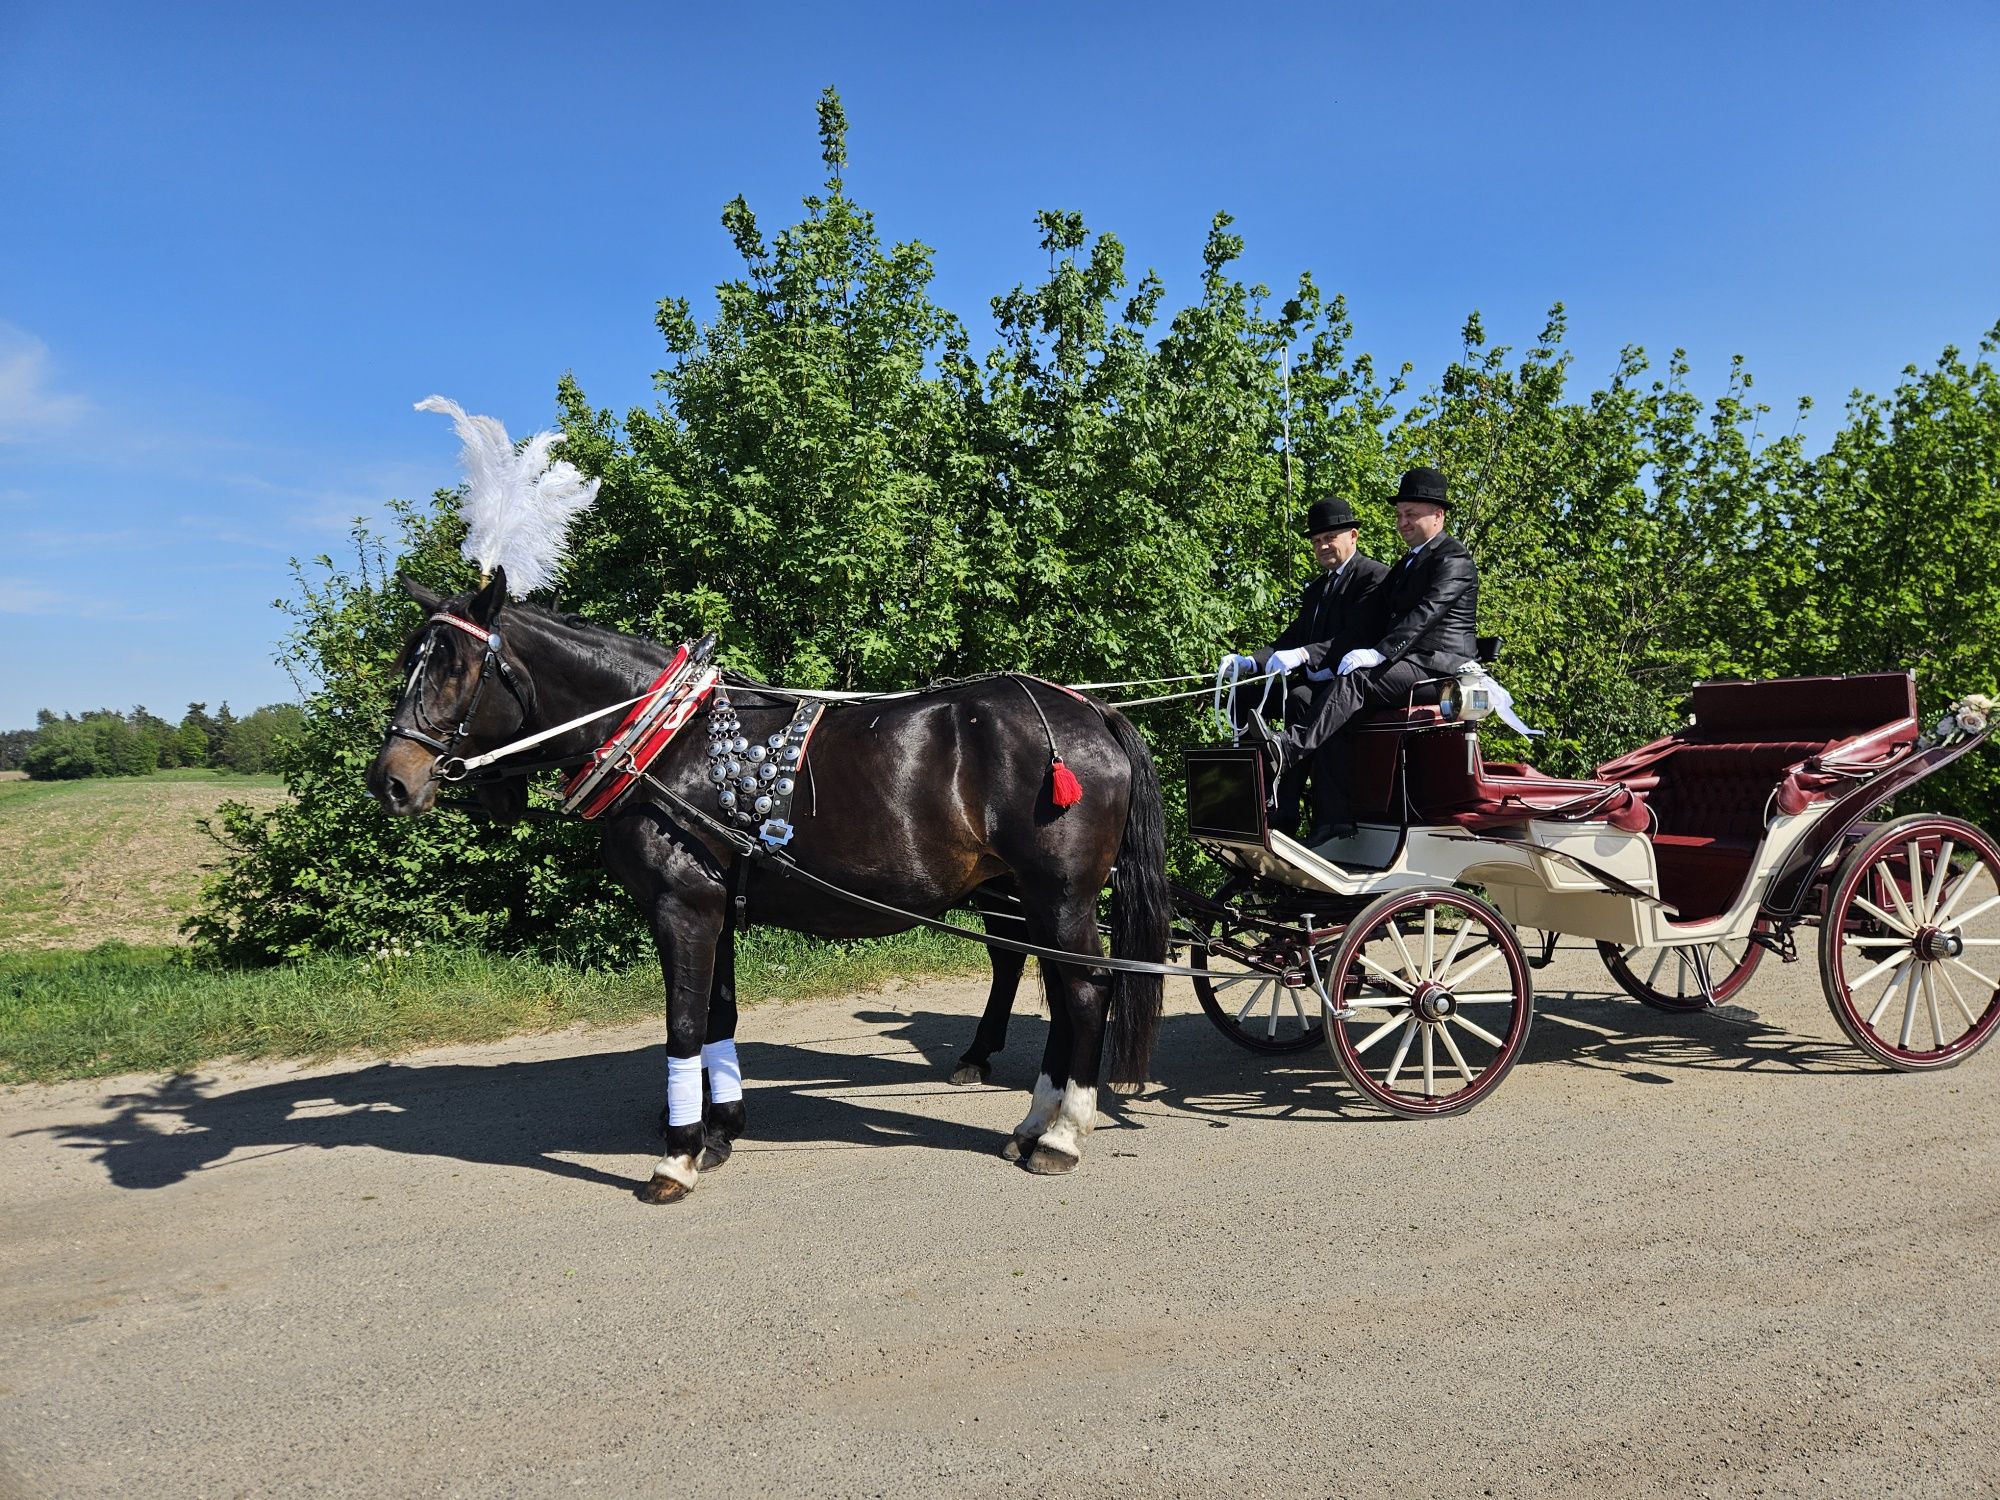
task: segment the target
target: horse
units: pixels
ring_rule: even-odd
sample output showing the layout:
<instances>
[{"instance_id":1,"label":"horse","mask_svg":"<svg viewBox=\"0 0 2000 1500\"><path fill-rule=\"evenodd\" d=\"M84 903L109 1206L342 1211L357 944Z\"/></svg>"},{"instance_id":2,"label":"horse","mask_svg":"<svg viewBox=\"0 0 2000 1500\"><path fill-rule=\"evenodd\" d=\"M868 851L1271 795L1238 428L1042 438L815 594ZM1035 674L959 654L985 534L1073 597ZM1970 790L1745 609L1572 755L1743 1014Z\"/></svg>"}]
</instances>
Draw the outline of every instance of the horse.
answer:
<instances>
[{"instance_id":1,"label":"horse","mask_svg":"<svg viewBox=\"0 0 2000 1500\"><path fill-rule=\"evenodd\" d=\"M1152 756L1134 727L1114 709L1024 675L1004 674L936 686L912 695L830 706L806 746L793 834L781 858L747 856L705 812L716 807L706 736L684 728L601 822L603 860L644 913L658 951L666 997L669 1103L664 1152L637 1196L651 1204L678 1202L728 1157L747 1124L735 1059L734 938L744 920L829 938L881 937L962 905L1008 898L1006 933L1058 952L1101 957L1097 899L1116 865L1110 924L1113 958L1159 964L1166 956L1171 918L1162 805ZM365 782L388 813L411 817L432 810L454 760L463 761L643 693L673 659L664 646L534 604L508 601L500 568L479 589L448 598L404 577L401 584L426 614L403 648L404 684ZM1039 1175L1074 1170L1096 1116L1098 1079L1108 1047L1110 1088L1129 1094L1144 1084L1161 1014L1162 977L1133 970L1094 971L1088 961L1042 963L1050 1016L1047 1044L1027 1112L1001 1150ZM751 743L789 724L798 700L741 674L725 673L728 695ZM583 763L618 720L612 709L536 747L538 763ZM475 784L477 799L496 817L526 815L525 776ZM1068 806L1055 801L1056 746L1083 794ZM995 950L995 995L1012 993L1021 957ZM784 869L787 862L825 884L896 909L894 915L850 901Z\"/></svg>"}]
</instances>

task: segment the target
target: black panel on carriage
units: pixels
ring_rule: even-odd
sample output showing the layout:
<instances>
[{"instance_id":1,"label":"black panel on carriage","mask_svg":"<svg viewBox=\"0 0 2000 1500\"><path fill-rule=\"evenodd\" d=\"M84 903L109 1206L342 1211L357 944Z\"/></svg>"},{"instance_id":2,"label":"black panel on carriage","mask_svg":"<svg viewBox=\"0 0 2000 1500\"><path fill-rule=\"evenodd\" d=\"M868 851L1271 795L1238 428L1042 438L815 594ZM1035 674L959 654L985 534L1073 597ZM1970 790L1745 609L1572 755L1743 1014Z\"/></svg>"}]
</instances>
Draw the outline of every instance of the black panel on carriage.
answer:
<instances>
[{"instance_id":1,"label":"black panel on carriage","mask_svg":"<svg viewBox=\"0 0 2000 1500\"><path fill-rule=\"evenodd\" d=\"M1265 815L1265 768L1261 753L1252 746L1191 749L1183 752L1187 790L1187 821L1190 835L1268 847L1268 831Z\"/></svg>"}]
</instances>

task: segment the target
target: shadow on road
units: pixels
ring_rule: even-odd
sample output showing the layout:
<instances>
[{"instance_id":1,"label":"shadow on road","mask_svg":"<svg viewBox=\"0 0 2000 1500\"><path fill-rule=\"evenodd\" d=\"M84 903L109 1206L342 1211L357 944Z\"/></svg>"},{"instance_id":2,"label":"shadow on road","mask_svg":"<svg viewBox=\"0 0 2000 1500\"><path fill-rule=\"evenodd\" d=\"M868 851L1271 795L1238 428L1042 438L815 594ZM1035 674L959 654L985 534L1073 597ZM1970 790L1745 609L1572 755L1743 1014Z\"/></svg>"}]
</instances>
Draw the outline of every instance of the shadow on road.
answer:
<instances>
[{"instance_id":1,"label":"shadow on road","mask_svg":"<svg viewBox=\"0 0 2000 1500\"><path fill-rule=\"evenodd\" d=\"M116 1185L135 1190L170 1186L235 1154L358 1146L484 1165L520 1167L624 1189L640 1182L565 1157L638 1155L653 1150L664 1085L662 1048L649 1044L608 1053L493 1063L373 1064L358 1069L215 1093L196 1075L173 1075L146 1089L106 1099L112 1118L45 1128L57 1141L93 1153ZM1001 1144L996 1131L897 1107L897 1099L951 1093L944 1076L972 1034L972 1016L859 1009L837 1035L783 1043L742 1040L742 1060L752 1090L749 1140L761 1149L824 1149L899 1144L986 1156ZM1639 1085L1669 1083L1672 1071L1689 1068L1819 1074L1873 1071L1849 1046L1800 1037L1745 1013L1672 1017L1629 1002L1556 992L1541 1000L1523 1065L1566 1064L1613 1071ZM1144 1111L1230 1120L1388 1121L1347 1091L1323 1048L1272 1059L1232 1046L1197 1012L1165 1019ZM1046 1034L1044 1018L1022 1013L994 1067L993 1083L1021 1092L1035 1077ZM1145 1124L1106 1094L1104 1137Z\"/></svg>"}]
</instances>

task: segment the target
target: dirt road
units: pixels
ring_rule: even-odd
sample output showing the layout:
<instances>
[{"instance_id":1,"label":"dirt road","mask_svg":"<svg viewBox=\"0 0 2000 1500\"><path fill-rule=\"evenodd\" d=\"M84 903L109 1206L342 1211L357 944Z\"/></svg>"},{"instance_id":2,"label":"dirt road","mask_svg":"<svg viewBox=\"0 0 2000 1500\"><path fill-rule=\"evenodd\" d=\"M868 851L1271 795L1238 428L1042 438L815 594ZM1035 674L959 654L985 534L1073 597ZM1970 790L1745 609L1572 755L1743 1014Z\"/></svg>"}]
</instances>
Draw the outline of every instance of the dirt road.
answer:
<instances>
[{"instance_id":1,"label":"dirt road","mask_svg":"<svg viewBox=\"0 0 2000 1500\"><path fill-rule=\"evenodd\" d=\"M1035 1179L996 1155L1026 1101L1019 1087L955 1090L942 1083L982 995L964 983L750 1011L744 1026L752 1138L680 1208L644 1208L629 1192L648 1172L663 1069L653 1027L347 1065L18 1090L0 1096L0 1493L28 1495L853 1495L1386 1496L1995 1494L2000 1467L2000 1048L1935 1077L1878 1072L1844 1044L1807 963L1767 967L1744 994L1756 1017L1663 1018L1609 994L1593 958L1565 953L1545 976L1529 1056L1492 1098L1461 1119L1403 1123L1361 1111L1320 1053L1274 1066L1231 1049L1173 985L1154 1092L1105 1118L1076 1176ZM1044 1023L1024 1016L996 1079L1027 1083Z\"/></svg>"}]
</instances>

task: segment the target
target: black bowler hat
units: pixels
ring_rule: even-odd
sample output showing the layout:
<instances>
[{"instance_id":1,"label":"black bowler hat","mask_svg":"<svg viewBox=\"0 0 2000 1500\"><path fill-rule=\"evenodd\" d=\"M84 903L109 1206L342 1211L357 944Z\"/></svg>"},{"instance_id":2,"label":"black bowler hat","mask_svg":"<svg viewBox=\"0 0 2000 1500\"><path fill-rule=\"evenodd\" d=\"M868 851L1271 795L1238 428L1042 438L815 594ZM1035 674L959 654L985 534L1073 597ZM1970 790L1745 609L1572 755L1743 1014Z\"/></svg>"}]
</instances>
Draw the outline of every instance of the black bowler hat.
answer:
<instances>
[{"instance_id":1,"label":"black bowler hat","mask_svg":"<svg viewBox=\"0 0 2000 1500\"><path fill-rule=\"evenodd\" d=\"M1446 476L1440 471L1426 466L1407 470L1402 476L1399 488L1391 503L1410 502L1421 502L1433 504L1448 510L1450 506Z\"/></svg>"},{"instance_id":2,"label":"black bowler hat","mask_svg":"<svg viewBox=\"0 0 2000 1500\"><path fill-rule=\"evenodd\" d=\"M1306 514L1301 532L1308 536L1322 532L1359 528L1362 522L1345 499L1326 497L1312 503Z\"/></svg>"}]
</instances>

